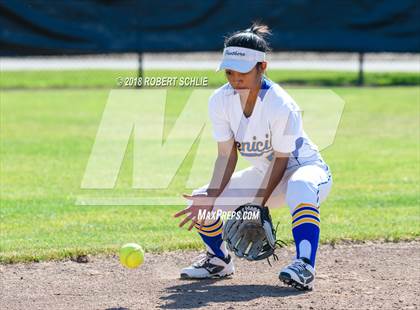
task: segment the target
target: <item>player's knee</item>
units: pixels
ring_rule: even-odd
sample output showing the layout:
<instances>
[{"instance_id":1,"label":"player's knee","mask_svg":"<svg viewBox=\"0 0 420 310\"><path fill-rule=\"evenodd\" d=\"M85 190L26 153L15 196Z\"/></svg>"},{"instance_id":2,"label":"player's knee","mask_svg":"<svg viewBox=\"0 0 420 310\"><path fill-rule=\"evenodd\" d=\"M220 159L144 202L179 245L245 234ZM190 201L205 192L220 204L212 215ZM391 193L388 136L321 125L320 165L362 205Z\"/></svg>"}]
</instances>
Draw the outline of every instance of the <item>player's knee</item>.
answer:
<instances>
[{"instance_id":1,"label":"player's knee","mask_svg":"<svg viewBox=\"0 0 420 310\"><path fill-rule=\"evenodd\" d=\"M316 196L317 194L315 186L309 182L302 180L296 179L298 180L289 180L287 187L286 198L286 202L292 212L294 208L296 208L299 204L304 203L316 204Z\"/></svg>"}]
</instances>

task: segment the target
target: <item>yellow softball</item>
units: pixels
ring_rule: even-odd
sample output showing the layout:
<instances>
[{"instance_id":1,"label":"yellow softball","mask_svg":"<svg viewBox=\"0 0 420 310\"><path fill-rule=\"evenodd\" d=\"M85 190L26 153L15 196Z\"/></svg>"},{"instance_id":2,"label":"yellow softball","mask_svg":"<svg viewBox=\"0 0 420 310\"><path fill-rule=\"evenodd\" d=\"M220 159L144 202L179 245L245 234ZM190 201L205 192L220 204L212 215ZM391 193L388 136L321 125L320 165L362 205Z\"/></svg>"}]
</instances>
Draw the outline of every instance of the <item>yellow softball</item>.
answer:
<instances>
[{"instance_id":1,"label":"yellow softball","mask_svg":"<svg viewBox=\"0 0 420 310\"><path fill-rule=\"evenodd\" d=\"M128 243L124 245L123 245L120 250L119 252L119 256L121 264L127 268L132 269L136 268L141 265L144 261L144 252L141 246L135 243Z\"/></svg>"}]
</instances>

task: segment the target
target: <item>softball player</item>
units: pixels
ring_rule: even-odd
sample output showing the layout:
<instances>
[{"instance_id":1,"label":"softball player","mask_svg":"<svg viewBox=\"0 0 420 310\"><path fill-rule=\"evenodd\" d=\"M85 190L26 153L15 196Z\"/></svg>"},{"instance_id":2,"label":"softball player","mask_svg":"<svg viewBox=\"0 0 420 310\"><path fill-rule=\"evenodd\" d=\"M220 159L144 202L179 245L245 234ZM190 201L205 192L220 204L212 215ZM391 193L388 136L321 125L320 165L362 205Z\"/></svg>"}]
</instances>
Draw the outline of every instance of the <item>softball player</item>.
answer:
<instances>
[{"instance_id":1,"label":"softball player","mask_svg":"<svg viewBox=\"0 0 420 310\"><path fill-rule=\"evenodd\" d=\"M332 178L328 166L322 158L318 150L305 133L302 127L301 111L292 98L279 86L264 76L267 65L265 57L269 47L265 38L269 31L267 26L255 24L251 28L236 33L226 39L223 58L218 70L224 69L228 82L213 93L209 100L209 113L213 128L213 134L218 146L218 153L212 178L209 184L184 196L189 202L187 208L177 213L175 217L186 215L180 226L190 221L190 230L195 226L207 248L207 253L190 266L181 270L181 278L211 278L228 276L234 273L234 264L222 239L223 223L221 217L200 223L198 218L199 212L214 210L232 211L242 204L253 202L273 208L286 204L290 207L292 232L296 246L296 258L279 272L280 281L300 289L312 289L315 277L315 262L320 232L320 204L326 199L332 184ZM239 153L252 164L249 168L234 173Z\"/></svg>"}]
</instances>

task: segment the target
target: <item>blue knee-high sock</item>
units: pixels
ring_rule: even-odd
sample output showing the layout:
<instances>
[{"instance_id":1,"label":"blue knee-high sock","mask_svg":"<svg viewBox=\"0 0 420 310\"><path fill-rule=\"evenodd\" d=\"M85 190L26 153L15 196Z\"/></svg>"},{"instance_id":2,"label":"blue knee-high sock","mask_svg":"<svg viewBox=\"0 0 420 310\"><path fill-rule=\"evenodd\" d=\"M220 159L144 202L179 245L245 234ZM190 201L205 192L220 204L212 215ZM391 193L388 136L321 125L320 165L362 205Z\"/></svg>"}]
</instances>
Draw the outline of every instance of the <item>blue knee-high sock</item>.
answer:
<instances>
[{"instance_id":1,"label":"blue knee-high sock","mask_svg":"<svg viewBox=\"0 0 420 310\"><path fill-rule=\"evenodd\" d=\"M202 239L207 246L208 250L218 257L225 258L228 254L225 243L224 243L222 238L223 226L223 222L220 217L216 221L209 225L202 225L200 229L198 224L196 227Z\"/></svg>"},{"instance_id":2,"label":"blue knee-high sock","mask_svg":"<svg viewBox=\"0 0 420 310\"><path fill-rule=\"evenodd\" d=\"M316 253L317 252L320 234L320 218L319 209L314 205L307 203L302 203L292 212L292 231L296 246L297 258L306 258L314 268L315 267Z\"/></svg>"}]
</instances>

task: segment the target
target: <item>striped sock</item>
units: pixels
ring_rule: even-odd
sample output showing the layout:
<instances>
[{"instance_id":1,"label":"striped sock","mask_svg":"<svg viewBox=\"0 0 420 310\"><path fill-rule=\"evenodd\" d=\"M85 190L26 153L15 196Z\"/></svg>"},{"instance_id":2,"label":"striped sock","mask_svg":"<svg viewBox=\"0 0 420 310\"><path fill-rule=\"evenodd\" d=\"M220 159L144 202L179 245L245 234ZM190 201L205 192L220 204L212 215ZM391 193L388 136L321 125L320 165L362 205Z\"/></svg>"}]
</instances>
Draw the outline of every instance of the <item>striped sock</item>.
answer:
<instances>
[{"instance_id":1,"label":"striped sock","mask_svg":"<svg viewBox=\"0 0 420 310\"><path fill-rule=\"evenodd\" d=\"M315 266L316 254L318 247L320 232L320 214L318 209L315 205L307 203L301 203L296 208L292 214L292 231L296 246L297 258L306 258L314 268Z\"/></svg>"},{"instance_id":2,"label":"striped sock","mask_svg":"<svg viewBox=\"0 0 420 310\"><path fill-rule=\"evenodd\" d=\"M220 217L216 221L209 225L202 225L200 229L198 224L196 227L202 239L206 245L208 251L220 258L225 258L228 254L227 248L225 243L222 238L223 226L223 222Z\"/></svg>"}]
</instances>

